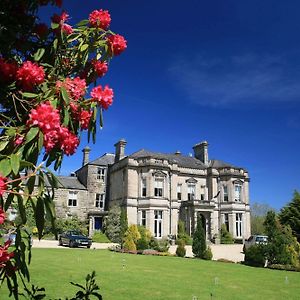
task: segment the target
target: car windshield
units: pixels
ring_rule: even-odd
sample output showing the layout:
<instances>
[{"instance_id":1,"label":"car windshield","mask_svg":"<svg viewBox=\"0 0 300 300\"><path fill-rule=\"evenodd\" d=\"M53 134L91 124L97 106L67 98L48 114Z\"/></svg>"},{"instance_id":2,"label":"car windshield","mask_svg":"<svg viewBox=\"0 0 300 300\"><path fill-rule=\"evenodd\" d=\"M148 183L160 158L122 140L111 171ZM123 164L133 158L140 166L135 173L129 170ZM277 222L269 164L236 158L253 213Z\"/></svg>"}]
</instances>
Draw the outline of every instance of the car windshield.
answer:
<instances>
[{"instance_id":1,"label":"car windshield","mask_svg":"<svg viewBox=\"0 0 300 300\"><path fill-rule=\"evenodd\" d=\"M79 231L72 231L69 233L73 236L79 236L83 234Z\"/></svg>"}]
</instances>

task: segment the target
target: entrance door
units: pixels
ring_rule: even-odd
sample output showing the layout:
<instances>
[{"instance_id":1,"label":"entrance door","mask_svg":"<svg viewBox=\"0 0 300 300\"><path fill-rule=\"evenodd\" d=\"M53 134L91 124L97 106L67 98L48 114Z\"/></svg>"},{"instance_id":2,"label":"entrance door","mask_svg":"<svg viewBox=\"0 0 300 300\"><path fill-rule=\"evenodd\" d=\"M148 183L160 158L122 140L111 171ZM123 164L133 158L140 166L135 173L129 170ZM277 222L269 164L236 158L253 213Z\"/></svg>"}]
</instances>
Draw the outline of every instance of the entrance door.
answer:
<instances>
[{"instance_id":1,"label":"entrance door","mask_svg":"<svg viewBox=\"0 0 300 300\"><path fill-rule=\"evenodd\" d=\"M102 217L94 217L94 230L101 230L102 228Z\"/></svg>"}]
</instances>

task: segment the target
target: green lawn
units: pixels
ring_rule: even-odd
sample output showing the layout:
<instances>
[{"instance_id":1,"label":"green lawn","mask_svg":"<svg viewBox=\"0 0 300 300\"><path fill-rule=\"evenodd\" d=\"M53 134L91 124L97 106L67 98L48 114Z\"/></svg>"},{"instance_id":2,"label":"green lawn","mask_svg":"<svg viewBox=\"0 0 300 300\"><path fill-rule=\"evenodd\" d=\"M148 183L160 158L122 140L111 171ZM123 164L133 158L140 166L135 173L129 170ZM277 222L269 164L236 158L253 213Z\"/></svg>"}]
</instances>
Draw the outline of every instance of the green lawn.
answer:
<instances>
[{"instance_id":1,"label":"green lawn","mask_svg":"<svg viewBox=\"0 0 300 300\"><path fill-rule=\"evenodd\" d=\"M32 281L39 286L46 287L48 299L74 295L76 289L68 283L71 281L84 283L85 275L95 269L97 276L97 281L101 287L101 294L105 300L114 299L127 300L140 299L144 300L169 299L188 300L197 299L231 299L300 299L300 273L271 270L259 268L253 268L242 265L192 259L186 259L174 257L164 257L133 255L110 252L105 250L79 249L33 249L33 260L31 266ZM0 292L0 300L10 299L5 297L6 289L2 288Z\"/></svg>"}]
</instances>

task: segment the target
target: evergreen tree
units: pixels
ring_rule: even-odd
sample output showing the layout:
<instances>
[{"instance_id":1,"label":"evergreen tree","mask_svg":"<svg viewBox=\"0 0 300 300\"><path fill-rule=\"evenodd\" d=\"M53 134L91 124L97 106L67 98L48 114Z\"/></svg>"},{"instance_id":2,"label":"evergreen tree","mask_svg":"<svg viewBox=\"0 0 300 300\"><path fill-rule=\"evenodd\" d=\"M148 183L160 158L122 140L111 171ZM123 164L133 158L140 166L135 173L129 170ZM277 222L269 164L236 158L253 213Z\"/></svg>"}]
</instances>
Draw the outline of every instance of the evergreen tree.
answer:
<instances>
[{"instance_id":1,"label":"evergreen tree","mask_svg":"<svg viewBox=\"0 0 300 300\"><path fill-rule=\"evenodd\" d=\"M279 219L281 223L281 224L290 226L294 235L296 236L299 242L300 242L300 194L297 190L296 192L295 190L293 198L289 204L282 208L279 215Z\"/></svg>"},{"instance_id":2,"label":"evergreen tree","mask_svg":"<svg viewBox=\"0 0 300 300\"><path fill-rule=\"evenodd\" d=\"M105 233L110 240L115 243L121 243L122 241L120 238L121 226L120 221L121 211L120 207L116 206L114 206L109 210L108 215L105 221L105 225L104 227L105 229Z\"/></svg>"},{"instance_id":3,"label":"evergreen tree","mask_svg":"<svg viewBox=\"0 0 300 300\"><path fill-rule=\"evenodd\" d=\"M222 224L221 227L221 244L233 244L234 242L233 238L231 234L227 229L225 224Z\"/></svg>"},{"instance_id":4,"label":"evergreen tree","mask_svg":"<svg viewBox=\"0 0 300 300\"><path fill-rule=\"evenodd\" d=\"M192 250L196 258L203 258L206 250L206 241L205 234L202 223L202 216L198 216L197 220L197 224L196 229L193 236L193 241Z\"/></svg>"},{"instance_id":5,"label":"evergreen tree","mask_svg":"<svg viewBox=\"0 0 300 300\"><path fill-rule=\"evenodd\" d=\"M122 241L124 239L124 235L126 231L128 228L128 222L126 210L125 208L121 208L120 221L120 240Z\"/></svg>"}]
</instances>

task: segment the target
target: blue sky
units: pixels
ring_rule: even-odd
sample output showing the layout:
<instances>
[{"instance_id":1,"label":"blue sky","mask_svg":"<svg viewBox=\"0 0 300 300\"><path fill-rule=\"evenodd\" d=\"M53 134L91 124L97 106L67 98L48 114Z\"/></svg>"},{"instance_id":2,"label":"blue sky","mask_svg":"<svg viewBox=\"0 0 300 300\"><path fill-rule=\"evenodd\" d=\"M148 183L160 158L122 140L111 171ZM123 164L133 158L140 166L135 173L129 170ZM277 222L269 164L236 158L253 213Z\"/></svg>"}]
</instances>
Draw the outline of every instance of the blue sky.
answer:
<instances>
[{"instance_id":1,"label":"blue sky","mask_svg":"<svg viewBox=\"0 0 300 300\"><path fill-rule=\"evenodd\" d=\"M169 153L179 150L184 154L192 153L192 146L203 140L209 141L209 157L219 159L247 168L251 176L250 195L252 202L266 203L278 209L290 200L294 189L300 190L300 36L299 1L261 0L242 1L236 0L191 0L183 2L178 0L127 1L82 1L64 0L64 7L73 19L69 22L73 24L87 17L93 9L109 9L112 18L111 29L125 36L128 42L128 50L111 62L109 73L98 83L107 84L114 88L115 96L114 105L104 113L105 126L98 134L96 144L92 145L91 160L107 152L113 152L115 142L122 138L127 140L126 154L142 149ZM82 158L81 149L88 144L84 136L75 156L66 159L60 174L67 174L81 166ZM43 10L43 19L53 12Z\"/></svg>"}]
</instances>

